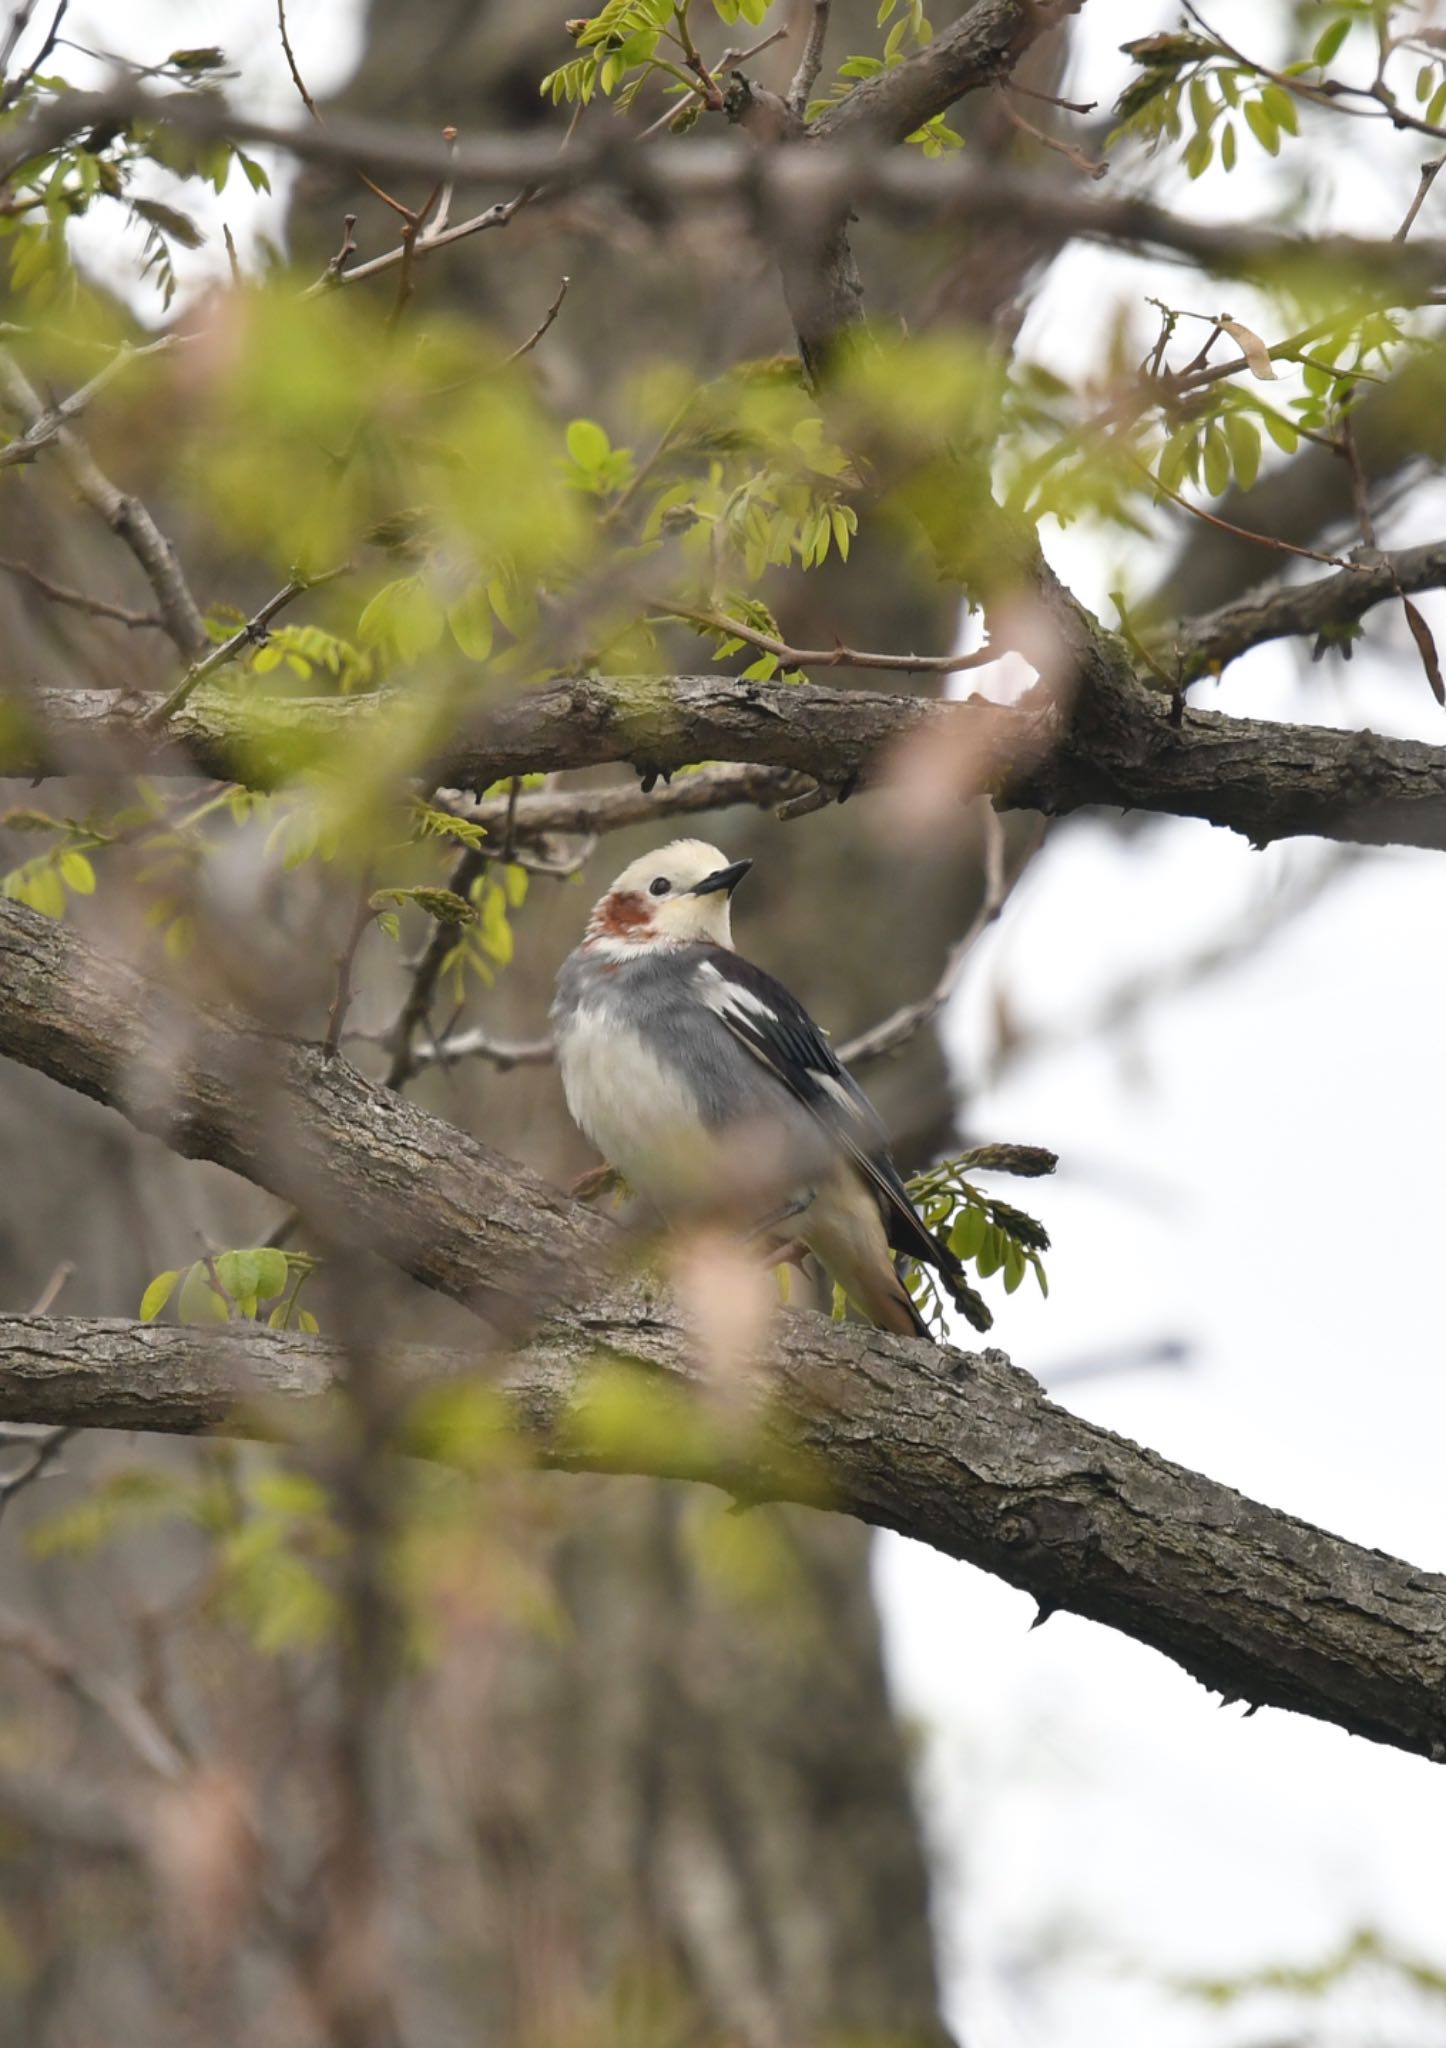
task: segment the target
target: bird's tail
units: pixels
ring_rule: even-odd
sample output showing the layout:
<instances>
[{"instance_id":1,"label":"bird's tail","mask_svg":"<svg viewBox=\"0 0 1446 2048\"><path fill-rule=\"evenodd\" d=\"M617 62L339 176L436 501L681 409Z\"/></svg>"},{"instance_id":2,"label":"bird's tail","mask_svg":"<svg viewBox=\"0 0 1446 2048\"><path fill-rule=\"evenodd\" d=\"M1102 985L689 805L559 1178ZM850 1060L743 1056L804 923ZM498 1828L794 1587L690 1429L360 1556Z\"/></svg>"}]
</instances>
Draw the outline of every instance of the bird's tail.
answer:
<instances>
[{"instance_id":1,"label":"bird's tail","mask_svg":"<svg viewBox=\"0 0 1446 2048\"><path fill-rule=\"evenodd\" d=\"M852 1288L858 1305L877 1328L897 1334L921 1336L938 1341L910 1296L901 1275L891 1262L856 1274Z\"/></svg>"}]
</instances>

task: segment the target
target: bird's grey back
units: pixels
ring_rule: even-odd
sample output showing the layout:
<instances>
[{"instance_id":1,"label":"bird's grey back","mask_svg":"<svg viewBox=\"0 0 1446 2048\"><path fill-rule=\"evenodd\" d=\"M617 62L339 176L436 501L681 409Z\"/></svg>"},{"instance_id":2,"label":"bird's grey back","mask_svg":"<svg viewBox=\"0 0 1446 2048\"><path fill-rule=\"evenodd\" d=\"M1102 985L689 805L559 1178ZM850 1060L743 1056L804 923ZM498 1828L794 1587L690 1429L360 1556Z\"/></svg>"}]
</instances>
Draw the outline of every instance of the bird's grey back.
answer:
<instances>
[{"instance_id":1,"label":"bird's grey back","mask_svg":"<svg viewBox=\"0 0 1446 2048\"><path fill-rule=\"evenodd\" d=\"M765 1116L795 1127L799 1146L817 1146L818 1125L772 1074L743 1048L715 1012L700 1001L695 978L717 949L702 943L651 946L633 958L613 962L581 946L562 964L550 1016L559 1040L582 1009L600 1012L608 1024L637 1033L660 1064L683 1081L697 1100L701 1121L714 1128L745 1118Z\"/></svg>"}]
</instances>

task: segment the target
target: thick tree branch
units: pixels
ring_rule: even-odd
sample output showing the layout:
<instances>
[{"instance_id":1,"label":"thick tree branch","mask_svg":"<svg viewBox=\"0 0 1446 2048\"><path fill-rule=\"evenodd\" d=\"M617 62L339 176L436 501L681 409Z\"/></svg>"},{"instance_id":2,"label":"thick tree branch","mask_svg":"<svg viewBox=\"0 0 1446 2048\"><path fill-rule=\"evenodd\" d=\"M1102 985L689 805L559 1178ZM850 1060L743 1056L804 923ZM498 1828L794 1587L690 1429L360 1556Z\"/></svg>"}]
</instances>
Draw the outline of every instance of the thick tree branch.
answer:
<instances>
[{"instance_id":1,"label":"thick tree branch","mask_svg":"<svg viewBox=\"0 0 1446 2048\"><path fill-rule=\"evenodd\" d=\"M897 144L971 90L1006 75L1014 62L1039 35L1057 23L1060 11L1036 4L1036 0L976 0L963 16L906 61L860 82L847 95L819 115L810 132L820 140L856 138Z\"/></svg>"},{"instance_id":2,"label":"thick tree branch","mask_svg":"<svg viewBox=\"0 0 1446 2048\"><path fill-rule=\"evenodd\" d=\"M506 776L626 761L646 772L667 773L701 759L762 764L806 774L842 793L881 774L890 748L910 734L932 729L958 752L962 797L987 789L1002 807L1064 814L1092 805L1200 818L1239 831L1257 844L1304 834L1357 843L1446 848L1446 749L1377 735L1176 710L1167 694L1138 685L1101 634L1083 648L1090 669L1070 718L1032 696L1009 708L976 699L961 703L714 676L562 679L485 710L417 770L431 782L478 789ZM32 738L0 736L0 774L27 775L129 768L197 772L265 785L321 758L371 724L382 737L394 706L376 697L270 700L201 690L174 720L165 753L113 693L46 688L30 693ZM406 725L396 741L405 759Z\"/></svg>"},{"instance_id":3,"label":"thick tree branch","mask_svg":"<svg viewBox=\"0 0 1446 2048\"><path fill-rule=\"evenodd\" d=\"M1374 606L1393 597L1446 586L1446 540L1388 553L1360 552L1357 566L1308 582L1264 586L1206 616L1190 619L1161 637L1161 643L1179 662L1183 680L1221 669L1249 649L1274 639L1313 635L1356 622Z\"/></svg>"},{"instance_id":4,"label":"thick tree branch","mask_svg":"<svg viewBox=\"0 0 1446 2048\"><path fill-rule=\"evenodd\" d=\"M508 1362L501 1376L518 1427L545 1464L713 1481L748 1501L799 1501L857 1516L968 1560L1032 1594L1046 1613L1064 1608L1123 1630L1165 1653L1225 1698L1298 1711L1438 1761L1446 1755L1446 1579L1312 1528L1066 1412L993 1351L976 1357L832 1323L819 1315L781 1314L747 1414L709 1427L692 1343L675 1318L631 1293L582 1310L558 1310ZM325 1343L293 1334L0 1316L0 1416L83 1427L289 1430L344 1382L345 1364ZM701 1392L701 1425L620 1437L615 1425L594 1428L590 1367L633 1365L669 1394ZM468 1355L406 1348L393 1365L406 1382L422 1387L476 1370Z\"/></svg>"},{"instance_id":5,"label":"thick tree branch","mask_svg":"<svg viewBox=\"0 0 1446 2048\"><path fill-rule=\"evenodd\" d=\"M918 221L1036 223L1061 237L1084 236L1143 250L1168 249L1223 273L1276 275L1296 264L1314 276L1324 268L1393 288L1405 297L1430 291L1446 280L1446 243L1439 239L1394 240L1336 236L1309 238L1284 233L1270 224L1201 221L1173 214L1142 198L1076 189L1049 178L996 165L981 169L962 158L933 160L856 138L823 137L780 146L764 154L726 139L689 138L639 149L617 134L559 155L553 136L531 132L446 144L427 131L336 116L325 129L254 120L211 95L157 95L124 84L107 93L62 95L36 111L8 140L0 176L69 136L130 115L169 124L188 135L267 144L300 159L458 183L543 184L550 199L581 189L616 191L664 212L678 205L740 198L762 220L803 208L811 216L872 202Z\"/></svg>"},{"instance_id":6,"label":"thick tree branch","mask_svg":"<svg viewBox=\"0 0 1446 2048\"><path fill-rule=\"evenodd\" d=\"M843 1508L991 1568L1039 1598L1125 1629L1231 1694L1317 1714L1362 1733L1434 1756L1446 1740L1446 1584L1265 1510L1066 1415L996 1356L974 1361L804 1316L779 1321L754 1432L708 1447L696 1429L657 1432L652 1452L588 1437L581 1371L599 1356L685 1381L692 1371L687 1333L640 1288L621 1287L574 1305L617 1240L610 1226L460 1132L372 1085L316 1046L268 1036L215 1007L191 1012L162 985L21 905L0 900L0 1051L120 1109L182 1152L209 1157L310 1208L341 1241L369 1247L458 1298L543 1315L511 1373L522 1422L554 1463L650 1468L721 1480L751 1498L795 1498ZM19 1317L0 1324L0 1415L49 1423L196 1429L215 1425L256 1388L301 1401L319 1399L341 1370L333 1354L277 1333L81 1325ZM477 1363L473 1356L407 1361L423 1377Z\"/></svg>"},{"instance_id":7,"label":"thick tree branch","mask_svg":"<svg viewBox=\"0 0 1446 2048\"><path fill-rule=\"evenodd\" d=\"M506 1319L557 1289L580 1292L580 1277L599 1265L617 1241L613 1226L457 1129L367 1081L342 1058L327 1059L321 1045L268 1034L223 1008L194 1005L171 987L22 905L0 898L0 1052L118 1109L138 1128L156 1134L180 1154L211 1159L296 1204L336 1240L374 1250L425 1283Z\"/></svg>"}]
</instances>

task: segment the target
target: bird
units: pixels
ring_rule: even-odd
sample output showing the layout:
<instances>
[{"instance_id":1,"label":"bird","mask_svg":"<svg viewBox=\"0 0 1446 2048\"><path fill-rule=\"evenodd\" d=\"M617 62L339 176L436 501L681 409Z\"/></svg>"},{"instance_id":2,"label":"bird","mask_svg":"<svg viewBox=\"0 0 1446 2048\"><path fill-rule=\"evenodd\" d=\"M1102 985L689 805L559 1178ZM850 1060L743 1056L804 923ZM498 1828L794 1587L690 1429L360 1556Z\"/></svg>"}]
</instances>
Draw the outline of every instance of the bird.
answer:
<instances>
[{"instance_id":1,"label":"bird","mask_svg":"<svg viewBox=\"0 0 1446 2048\"><path fill-rule=\"evenodd\" d=\"M950 1248L926 1227L890 1157L881 1120L799 1001L776 979L733 949L732 895L753 866L699 840L682 838L627 865L592 910L583 938L559 969L551 1017L563 1089L572 1118L635 1195L665 1223L725 1219L772 1246L796 1238L812 1251L854 1307L880 1329L904 1335L932 1336L903 1281L902 1257L932 1266L961 1310L981 1330L993 1320Z\"/></svg>"}]
</instances>

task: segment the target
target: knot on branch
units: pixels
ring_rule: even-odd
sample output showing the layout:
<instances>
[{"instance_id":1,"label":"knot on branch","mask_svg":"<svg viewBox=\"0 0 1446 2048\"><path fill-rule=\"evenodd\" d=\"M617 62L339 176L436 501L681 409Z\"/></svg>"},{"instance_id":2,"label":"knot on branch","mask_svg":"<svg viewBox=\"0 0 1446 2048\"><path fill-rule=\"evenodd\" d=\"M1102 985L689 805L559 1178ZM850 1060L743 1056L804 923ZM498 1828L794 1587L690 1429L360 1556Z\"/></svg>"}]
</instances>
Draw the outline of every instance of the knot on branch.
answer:
<instances>
[{"instance_id":1,"label":"knot on branch","mask_svg":"<svg viewBox=\"0 0 1446 2048\"><path fill-rule=\"evenodd\" d=\"M1001 1544L1008 1549L1017 1551L1036 1547L1039 1540L1039 1532L1033 1520L1027 1514L1011 1513L1001 1517L996 1534Z\"/></svg>"},{"instance_id":2,"label":"knot on branch","mask_svg":"<svg viewBox=\"0 0 1446 2048\"><path fill-rule=\"evenodd\" d=\"M753 83L743 72L731 70L723 96L722 109L728 123L742 128L761 147L799 139L804 134L804 123L780 96Z\"/></svg>"}]
</instances>

